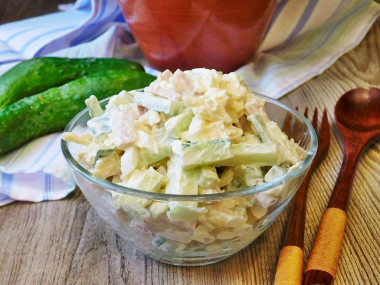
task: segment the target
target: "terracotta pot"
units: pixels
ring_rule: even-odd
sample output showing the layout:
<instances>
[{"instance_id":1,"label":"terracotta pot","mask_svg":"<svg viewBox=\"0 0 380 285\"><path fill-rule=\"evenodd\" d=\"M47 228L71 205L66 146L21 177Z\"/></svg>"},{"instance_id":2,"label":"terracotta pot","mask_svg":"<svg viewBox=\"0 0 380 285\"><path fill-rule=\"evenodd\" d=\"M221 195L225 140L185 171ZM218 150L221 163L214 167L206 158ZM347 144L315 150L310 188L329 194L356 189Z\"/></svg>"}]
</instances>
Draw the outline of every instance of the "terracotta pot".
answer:
<instances>
[{"instance_id":1,"label":"terracotta pot","mask_svg":"<svg viewBox=\"0 0 380 285\"><path fill-rule=\"evenodd\" d=\"M261 43L273 15L277 0L155 0L118 0L124 17L145 57L152 67L161 71L168 69L172 71L179 69L185 70L200 67L212 68L225 72L231 72L253 59L254 55Z\"/></svg>"}]
</instances>

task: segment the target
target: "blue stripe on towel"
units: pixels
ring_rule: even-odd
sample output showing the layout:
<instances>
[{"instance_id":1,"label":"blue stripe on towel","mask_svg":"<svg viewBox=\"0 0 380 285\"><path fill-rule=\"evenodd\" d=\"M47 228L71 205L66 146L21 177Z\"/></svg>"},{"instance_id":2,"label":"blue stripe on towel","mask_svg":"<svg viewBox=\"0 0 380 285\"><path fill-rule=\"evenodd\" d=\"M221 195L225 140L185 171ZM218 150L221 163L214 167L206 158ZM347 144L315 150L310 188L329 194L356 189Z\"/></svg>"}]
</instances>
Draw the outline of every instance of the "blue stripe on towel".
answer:
<instances>
[{"instance_id":1,"label":"blue stripe on towel","mask_svg":"<svg viewBox=\"0 0 380 285\"><path fill-rule=\"evenodd\" d=\"M1 184L0 188L1 190L1 194L3 194L9 196L11 190L13 185L13 176L12 174L2 173Z\"/></svg>"},{"instance_id":2,"label":"blue stripe on towel","mask_svg":"<svg viewBox=\"0 0 380 285\"><path fill-rule=\"evenodd\" d=\"M54 34L54 33L72 29L76 27L76 25L71 25L69 26L63 27L61 28L48 31L35 37L24 44L20 51L20 53L24 53L27 48L34 43L42 38L46 37L48 35Z\"/></svg>"},{"instance_id":3,"label":"blue stripe on towel","mask_svg":"<svg viewBox=\"0 0 380 285\"><path fill-rule=\"evenodd\" d=\"M281 13L284 8L288 2L288 0L283 0L278 3L269 26L267 30L267 34L268 32L272 26L273 24Z\"/></svg>"},{"instance_id":4,"label":"blue stripe on towel","mask_svg":"<svg viewBox=\"0 0 380 285\"><path fill-rule=\"evenodd\" d=\"M17 52L13 50L9 49L10 50L6 50L0 51L0 55L11 54L17 54L18 56L18 52Z\"/></svg>"},{"instance_id":5,"label":"blue stripe on towel","mask_svg":"<svg viewBox=\"0 0 380 285\"><path fill-rule=\"evenodd\" d=\"M46 174L45 177L45 191L43 193L43 200L49 200L50 198L50 194L52 187L52 179L51 174Z\"/></svg>"},{"instance_id":6,"label":"blue stripe on towel","mask_svg":"<svg viewBox=\"0 0 380 285\"><path fill-rule=\"evenodd\" d=\"M318 2L318 0L310 0L303 13L299 21L291 33L281 46L286 46L291 40L299 34L308 21L314 10Z\"/></svg>"},{"instance_id":7,"label":"blue stripe on towel","mask_svg":"<svg viewBox=\"0 0 380 285\"><path fill-rule=\"evenodd\" d=\"M105 18L102 18L98 21L92 20L91 23L87 24L86 27L86 33L92 36L90 37L89 37L85 40L90 40L95 38L97 37L105 31L104 27L108 25L106 24L111 22L115 22L116 19L120 19L119 15L120 11L118 6L116 6L112 12L108 14ZM83 34L78 34L76 37L72 38L70 42L70 46L74 46L79 44L83 42L84 40ZM100 14L104 14L104 10L102 10ZM103 29L99 29L99 26L104 28ZM95 18L98 18L99 14L98 16Z\"/></svg>"},{"instance_id":8,"label":"blue stripe on towel","mask_svg":"<svg viewBox=\"0 0 380 285\"><path fill-rule=\"evenodd\" d=\"M9 42L15 38L19 36L29 32L37 29L38 27L32 26L34 27L32 27L28 29L22 30L9 36L9 37L3 40L3 41L8 43Z\"/></svg>"}]
</instances>

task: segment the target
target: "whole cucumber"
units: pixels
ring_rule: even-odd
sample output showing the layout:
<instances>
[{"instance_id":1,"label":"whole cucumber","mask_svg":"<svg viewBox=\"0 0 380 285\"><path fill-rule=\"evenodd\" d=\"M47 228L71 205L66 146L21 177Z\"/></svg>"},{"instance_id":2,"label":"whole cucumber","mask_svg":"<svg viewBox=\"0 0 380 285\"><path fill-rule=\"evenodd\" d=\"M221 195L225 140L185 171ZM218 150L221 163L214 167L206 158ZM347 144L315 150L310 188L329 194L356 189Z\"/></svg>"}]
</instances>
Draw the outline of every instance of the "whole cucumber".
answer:
<instances>
[{"instance_id":1,"label":"whole cucumber","mask_svg":"<svg viewBox=\"0 0 380 285\"><path fill-rule=\"evenodd\" d=\"M85 100L91 95L95 95L99 100L118 93L123 90L129 90L141 88L150 84L156 78L144 72L138 71L122 71L110 70L92 74L88 76L77 79L61 86L49 89L41 93L26 97L0 110L0 154L10 151L33 139L46 134L58 131L62 131L71 119L80 111L86 107Z\"/></svg>"},{"instance_id":2,"label":"whole cucumber","mask_svg":"<svg viewBox=\"0 0 380 285\"><path fill-rule=\"evenodd\" d=\"M144 71L143 65L126 60L113 58L70 58L48 57L41 57L24 61L14 66L0 77L0 109L20 99L46 90L52 87L56 87L73 80L96 72L107 70L133 70Z\"/></svg>"}]
</instances>

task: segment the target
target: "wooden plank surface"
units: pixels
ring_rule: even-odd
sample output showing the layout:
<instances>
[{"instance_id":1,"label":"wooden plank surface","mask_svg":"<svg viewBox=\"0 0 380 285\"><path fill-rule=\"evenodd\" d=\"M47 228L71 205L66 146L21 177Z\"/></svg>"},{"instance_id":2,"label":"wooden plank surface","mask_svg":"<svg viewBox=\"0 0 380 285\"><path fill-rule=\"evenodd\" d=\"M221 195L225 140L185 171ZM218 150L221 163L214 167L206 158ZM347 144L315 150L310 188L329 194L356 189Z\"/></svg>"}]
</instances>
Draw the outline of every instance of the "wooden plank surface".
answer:
<instances>
[{"instance_id":1,"label":"wooden plank surface","mask_svg":"<svg viewBox=\"0 0 380 285\"><path fill-rule=\"evenodd\" d=\"M284 212L273 225L248 247L230 258L214 265L199 267L180 267L163 264L145 257L130 247L120 238L112 232L93 210L78 188L71 196L63 200L39 203L15 203L0 208L0 284L177 284L272 284L284 227L288 211ZM380 243L380 142L371 145L361 161L357 171L348 214L348 224L335 284L380 284L380 265L379 261ZM359 46L342 57L324 73L314 78L281 99L285 103L293 107L326 108L332 121L334 105L340 95L346 91L359 86L380 86L380 21L379 19ZM336 128L332 123L332 140L328 156L313 176L311 182L307 210L305 241L306 255L309 253L320 218L326 206L337 176L342 158L342 154ZM26 4L20 4L19 9L12 8L13 3L20 1L0 1L0 23L53 11L59 1L33 1L35 6L49 4L28 14Z\"/></svg>"}]
</instances>

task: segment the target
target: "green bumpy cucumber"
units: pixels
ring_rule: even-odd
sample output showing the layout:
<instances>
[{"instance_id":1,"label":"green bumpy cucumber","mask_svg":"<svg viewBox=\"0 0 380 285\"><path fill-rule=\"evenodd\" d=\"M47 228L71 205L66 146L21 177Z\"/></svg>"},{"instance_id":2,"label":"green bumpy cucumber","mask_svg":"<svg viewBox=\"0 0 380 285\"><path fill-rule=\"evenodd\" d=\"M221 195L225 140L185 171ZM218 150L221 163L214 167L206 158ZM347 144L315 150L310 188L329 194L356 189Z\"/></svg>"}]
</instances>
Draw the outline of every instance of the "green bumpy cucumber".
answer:
<instances>
[{"instance_id":1,"label":"green bumpy cucumber","mask_svg":"<svg viewBox=\"0 0 380 285\"><path fill-rule=\"evenodd\" d=\"M138 63L122 59L110 58L70 58L48 57L41 57L24 61L16 65L5 73L0 78L0 109L27 96L42 92L50 88L59 86L75 79L97 72L107 70L129 70L144 71L143 66Z\"/></svg>"},{"instance_id":2,"label":"green bumpy cucumber","mask_svg":"<svg viewBox=\"0 0 380 285\"><path fill-rule=\"evenodd\" d=\"M75 80L58 87L49 89L41 93L26 97L0 110L0 154L8 152L37 137L62 130L77 113L86 107L85 100L91 95L95 95L100 100L118 93L123 90L129 90L142 88L150 84L156 78L144 72L138 71L124 71L110 70L89 75Z\"/></svg>"}]
</instances>

